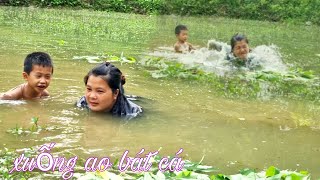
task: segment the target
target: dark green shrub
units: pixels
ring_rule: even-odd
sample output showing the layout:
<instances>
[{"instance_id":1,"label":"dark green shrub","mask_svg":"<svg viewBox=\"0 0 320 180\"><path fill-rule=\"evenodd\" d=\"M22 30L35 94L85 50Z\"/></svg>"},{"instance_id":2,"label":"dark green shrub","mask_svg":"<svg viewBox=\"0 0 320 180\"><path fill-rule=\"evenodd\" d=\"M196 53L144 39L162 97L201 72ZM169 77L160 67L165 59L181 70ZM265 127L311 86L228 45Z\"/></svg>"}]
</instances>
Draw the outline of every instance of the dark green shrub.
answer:
<instances>
[{"instance_id":1,"label":"dark green shrub","mask_svg":"<svg viewBox=\"0 0 320 180\"><path fill-rule=\"evenodd\" d=\"M70 6L72 7L81 5L81 0L34 0L34 3L39 6Z\"/></svg>"}]
</instances>

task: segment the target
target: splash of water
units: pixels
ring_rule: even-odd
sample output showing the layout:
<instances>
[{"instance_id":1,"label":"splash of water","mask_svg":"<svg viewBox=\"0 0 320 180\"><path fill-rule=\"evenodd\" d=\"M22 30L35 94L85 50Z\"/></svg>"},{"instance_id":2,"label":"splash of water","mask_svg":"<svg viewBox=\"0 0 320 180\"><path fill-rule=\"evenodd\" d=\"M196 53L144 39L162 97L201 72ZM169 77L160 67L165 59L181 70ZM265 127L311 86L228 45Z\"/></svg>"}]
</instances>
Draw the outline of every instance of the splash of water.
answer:
<instances>
[{"instance_id":1,"label":"splash of water","mask_svg":"<svg viewBox=\"0 0 320 180\"><path fill-rule=\"evenodd\" d=\"M20 100L0 100L0 105L5 104L13 105L17 105L26 104L26 101Z\"/></svg>"},{"instance_id":2,"label":"splash of water","mask_svg":"<svg viewBox=\"0 0 320 180\"><path fill-rule=\"evenodd\" d=\"M201 48L184 54L174 53L173 48L163 47L159 47L156 51L146 54L150 56L161 57L169 61L176 61L184 64L189 67L198 67L208 72L212 72L220 76L228 75L233 73L236 69L227 59L227 54L231 52L231 48L228 44L214 40L209 40L206 48ZM266 45L261 45L254 48L248 55L251 60L251 66L260 65L259 71L270 71L280 73L286 73L288 69L286 65L282 62L282 57L277 46L273 45L268 46ZM249 71L249 68L241 68L248 71Z\"/></svg>"},{"instance_id":3,"label":"splash of water","mask_svg":"<svg viewBox=\"0 0 320 180\"><path fill-rule=\"evenodd\" d=\"M264 71L269 71L282 73L286 73L288 70L287 66L283 63L281 53L280 55L279 49L276 45L272 45L268 46L264 45L260 45L262 46L258 46L252 50L252 51L249 55L253 57L252 62L253 63L257 64L259 63L262 67Z\"/></svg>"}]
</instances>

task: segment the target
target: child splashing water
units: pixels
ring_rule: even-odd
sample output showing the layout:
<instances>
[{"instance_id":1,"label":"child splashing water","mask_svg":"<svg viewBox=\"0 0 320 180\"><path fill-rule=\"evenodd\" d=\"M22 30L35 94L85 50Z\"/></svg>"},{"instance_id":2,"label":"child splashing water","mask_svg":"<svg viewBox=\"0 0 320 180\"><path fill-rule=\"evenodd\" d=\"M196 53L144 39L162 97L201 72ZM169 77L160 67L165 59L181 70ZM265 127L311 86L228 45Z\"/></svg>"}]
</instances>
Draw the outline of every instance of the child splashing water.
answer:
<instances>
[{"instance_id":1,"label":"child splashing water","mask_svg":"<svg viewBox=\"0 0 320 180\"><path fill-rule=\"evenodd\" d=\"M263 71L269 71L281 73L287 73L287 66L283 63L281 55L277 46L273 45L260 45L255 47L251 50L249 45L249 41L247 37L243 34L237 33L231 37L230 45L224 42L217 41L213 39L208 41L207 47L200 48L189 53L174 53L166 51L156 51L147 54L156 57L164 57L163 61L176 61L185 65L189 68L196 67L201 69L207 72L214 73L220 76L225 76L232 75L239 70L250 71L254 70ZM147 58L145 62L149 62Z\"/></svg>"},{"instance_id":2,"label":"child splashing water","mask_svg":"<svg viewBox=\"0 0 320 180\"><path fill-rule=\"evenodd\" d=\"M94 112L107 113L118 116L123 117L130 119L135 117L142 113L142 108L132 102L124 96L124 91L123 86L125 83L125 78L120 70L116 67L108 62L103 63L98 65L91 70L89 72L84 78L84 81L86 88L85 96L81 97L81 99L77 102L77 106L87 108Z\"/></svg>"}]
</instances>

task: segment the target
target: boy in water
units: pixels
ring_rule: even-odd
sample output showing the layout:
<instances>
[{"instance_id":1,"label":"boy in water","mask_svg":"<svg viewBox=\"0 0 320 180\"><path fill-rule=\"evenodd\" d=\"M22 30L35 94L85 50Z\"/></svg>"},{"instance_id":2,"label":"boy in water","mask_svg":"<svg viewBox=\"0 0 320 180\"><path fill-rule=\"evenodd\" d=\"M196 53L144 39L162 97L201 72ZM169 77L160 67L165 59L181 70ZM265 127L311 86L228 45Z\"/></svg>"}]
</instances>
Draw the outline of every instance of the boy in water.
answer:
<instances>
[{"instance_id":1,"label":"boy in water","mask_svg":"<svg viewBox=\"0 0 320 180\"><path fill-rule=\"evenodd\" d=\"M186 42L188 37L188 30L186 26L182 25L177 25L175 29L175 33L178 40L175 44L174 46L175 52L179 53L183 53L188 52L195 49L190 43Z\"/></svg>"},{"instance_id":2,"label":"boy in water","mask_svg":"<svg viewBox=\"0 0 320 180\"><path fill-rule=\"evenodd\" d=\"M13 100L28 99L39 98L44 97L49 95L48 91L46 90L50 83L53 72L53 65L52 61L50 57L47 53L41 52L35 52L30 54L25 58L24 65L23 77L27 82L16 87L3 94L0 94L0 100Z\"/></svg>"}]
</instances>

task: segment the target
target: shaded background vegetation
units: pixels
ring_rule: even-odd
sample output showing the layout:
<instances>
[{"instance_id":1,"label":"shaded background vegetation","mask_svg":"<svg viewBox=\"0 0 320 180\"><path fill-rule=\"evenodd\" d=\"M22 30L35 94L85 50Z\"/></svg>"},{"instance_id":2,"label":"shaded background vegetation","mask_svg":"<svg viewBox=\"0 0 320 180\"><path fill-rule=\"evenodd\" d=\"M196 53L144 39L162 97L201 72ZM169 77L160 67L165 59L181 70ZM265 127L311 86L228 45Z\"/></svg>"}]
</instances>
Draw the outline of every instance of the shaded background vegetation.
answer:
<instances>
[{"instance_id":1,"label":"shaded background vegetation","mask_svg":"<svg viewBox=\"0 0 320 180\"><path fill-rule=\"evenodd\" d=\"M17 6L28 6L51 7L65 7L88 8L98 10L102 10L131 13L148 14L166 14L189 15L212 15L236 18L274 21L291 21L291 20L303 22L309 21L320 25L320 0L0 0L0 3L4 5Z\"/></svg>"}]
</instances>

